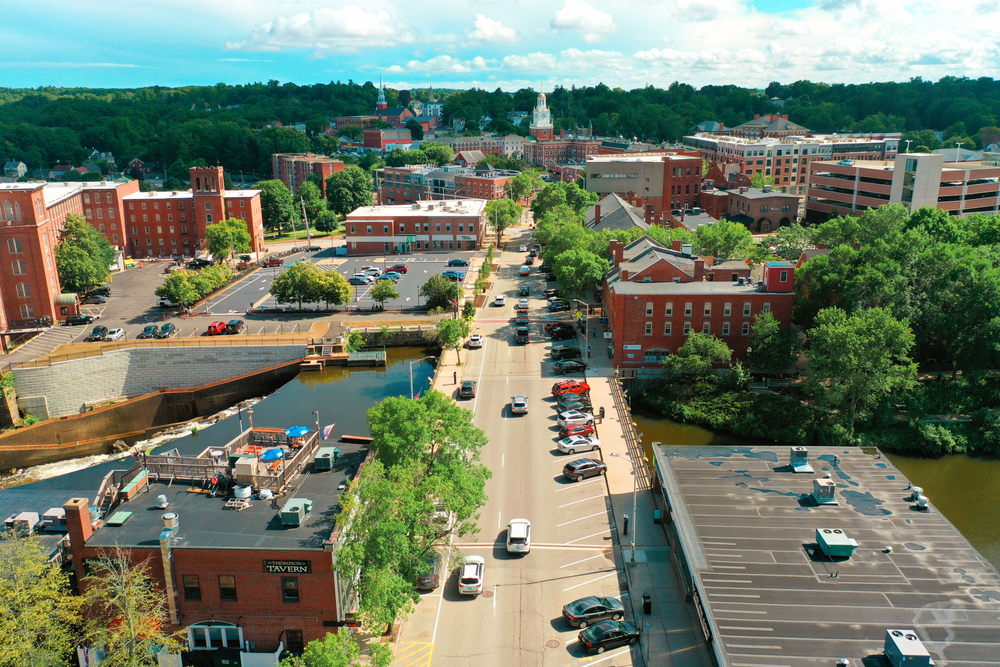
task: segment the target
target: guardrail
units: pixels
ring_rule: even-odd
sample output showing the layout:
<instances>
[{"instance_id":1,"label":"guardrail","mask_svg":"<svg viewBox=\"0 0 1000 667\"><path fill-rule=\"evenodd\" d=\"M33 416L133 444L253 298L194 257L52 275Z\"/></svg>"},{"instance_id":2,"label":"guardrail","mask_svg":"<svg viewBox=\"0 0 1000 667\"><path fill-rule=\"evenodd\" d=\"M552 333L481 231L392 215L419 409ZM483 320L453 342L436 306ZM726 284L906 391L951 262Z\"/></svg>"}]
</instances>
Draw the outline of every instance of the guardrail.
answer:
<instances>
[{"instance_id":1,"label":"guardrail","mask_svg":"<svg viewBox=\"0 0 1000 667\"><path fill-rule=\"evenodd\" d=\"M626 403L619 379L616 377L611 379L611 392L615 407L622 425L624 438L626 442L629 457L635 462L643 462L637 469L641 469L643 474L636 479L637 489L646 490L650 488L650 471L638 435L636 424L632 421L630 409Z\"/></svg>"}]
</instances>

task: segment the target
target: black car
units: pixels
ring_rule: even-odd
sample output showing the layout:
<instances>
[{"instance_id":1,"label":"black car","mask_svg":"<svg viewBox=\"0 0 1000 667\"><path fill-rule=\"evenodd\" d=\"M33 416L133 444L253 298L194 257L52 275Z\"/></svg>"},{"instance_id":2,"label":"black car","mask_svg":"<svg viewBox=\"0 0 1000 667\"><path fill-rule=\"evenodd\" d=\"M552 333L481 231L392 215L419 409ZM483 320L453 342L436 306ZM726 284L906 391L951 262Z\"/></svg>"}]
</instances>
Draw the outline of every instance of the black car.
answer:
<instances>
[{"instance_id":1,"label":"black car","mask_svg":"<svg viewBox=\"0 0 1000 667\"><path fill-rule=\"evenodd\" d=\"M159 331L158 325L153 324L151 325L146 325L141 333L137 335L136 339L149 339L156 338Z\"/></svg>"},{"instance_id":2,"label":"black car","mask_svg":"<svg viewBox=\"0 0 1000 667\"><path fill-rule=\"evenodd\" d=\"M94 322L96 318L92 316L80 314L81 315L71 315L66 318L65 324L69 326L86 325Z\"/></svg>"},{"instance_id":3,"label":"black car","mask_svg":"<svg viewBox=\"0 0 1000 667\"><path fill-rule=\"evenodd\" d=\"M243 333L246 329L246 323L242 320L231 320L226 324L225 333L231 335Z\"/></svg>"},{"instance_id":4,"label":"black car","mask_svg":"<svg viewBox=\"0 0 1000 667\"><path fill-rule=\"evenodd\" d=\"M586 365L583 361L576 359L571 360L559 361L553 365L553 370L556 374L563 375L576 372L582 372L586 370Z\"/></svg>"},{"instance_id":5,"label":"black car","mask_svg":"<svg viewBox=\"0 0 1000 667\"><path fill-rule=\"evenodd\" d=\"M111 292L111 288L106 286L102 286L91 289L88 293L88 295L101 295L106 297L110 296Z\"/></svg>"},{"instance_id":6,"label":"black car","mask_svg":"<svg viewBox=\"0 0 1000 667\"><path fill-rule=\"evenodd\" d=\"M477 382L473 380L464 380L459 390L459 396L462 398L475 398L477 389Z\"/></svg>"},{"instance_id":7,"label":"black car","mask_svg":"<svg viewBox=\"0 0 1000 667\"><path fill-rule=\"evenodd\" d=\"M241 254L239 257L240 260L244 262L250 262L252 259L251 255L247 254Z\"/></svg>"},{"instance_id":8,"label":"black car","mask_svg":"<svg viewBox=\"0 0 1000 667\"><path fill-rule=\"evenodd\" d=\"M194 270L204 268L212 265L212 262L201 258L197 258L188 262L187 265L188 268Z\"/></svg>"},{"instance_id":9,"label":"black car","mask_svg":"<svg viewBox=\"0 0 1000 667\"><path fill-rule=\"evenodd\" d=\"M574 410L581 412L589 412L593 409L589 399L585 400L580 400L572 401L562 404L555 404L554 406L559 413Z\"/></svg>"},{"instance_id":10,"label":"black car","mask_svg":"<svg viewBox=\"0 0 1000 667\"><path fill-rule=\"evenodd\" d=\"M178 333L174 324L170 323L164 323L156 334L156 338L167 338L176 337Z\"/></svg>"},{"instance_id":11,"label":"black car","mask_svg":"<svg viewBox=\"0 0 1000 667\"><path fill-rule=\"evenodd\" d=\"M546 274L545 275L545 281L548 282L554 282L558 280L554 273L548 273Z\"/></svg>"},{"instance_id":12,"label":"black car","mask_svg":"<svg viewBox=\"0 0 1000 667\"><path fill-rule=\"evenodd\" d=\"M578 638L583 649L589 653L602 653L608 649L626 645L635 644L639 638L639 631L633 626L627 622L614 620L600 622L580 632Z\"/></svg>"},{"instance_id":13,"label":"black car","mask_svg":"<svg viewBox=\"0 0 1000 667\"><path fill-rule=\"evenodd\" d=\"M563 616L571 626L583 629L599 621L606 620L622 620L624 616L624 609L622 603L616 598L589 596L570 603L563 607Z\"/></svg>"},{"instance_id":14,"label":"black car","mask_svg":"<svg viewBox=\"0 0 1000 667\"><path fill-rule=\"evenodd\" d=\"M530 289L528 286L524 285L520 287L520 296L522 296L526 297L530 295Z\"/></svg>"},{"instance_id":15,"label":"black car","mask_svg":"<svg viewBox=\"0 0 1000 667\"><path fill-rule=\"evenodd\" d=\"M108 333L108 328L104 326L95 326L90 335L84 341L102 341L106 340Z\"/></svg>"},{"instance_id":16,"label":"black car","mask_svg":"<svg viewBox=\"0 0 1000 667\"><path fill-rule=\"evenodd\" d=\"M551 355L554 360L559 360L576 359L581 358L582 354L580 347L566 346L558 346L551 349Z\"/></svg>"},{"instance_id":17,"label":"black car","mask_svg":"<svg viewBox=\"0 0 1000 667\"><path fill-rule=\"evenodd\" d=\"M539 268L540 271L545 272L552 272L552 269L547 263L543 262L541 266Z\"/></svg>"},{"instance_id":18,"label":"black car","mask_svg":"<svg viewBox=\"0 0 1000 667\"><path fill-rule=\"evenodd\" d=\"M465 260L461 259L450 259L447 264L448 267L464 267L469 266L469 262Z\"/></svg>"},{"instance_id":19,"label":"black car","mask_svg":"<svg viewBox=\"0 0 1000 667\"><path fill-rule=\"evenodd\" d=\"M551 340L558 341L575 338L576 334L572 328L564 327L553 329L550 333Z\"/></svg>"},{"instance_id":20,"label":"black car","mask_svg":"<svg viewBox=\"0 0 1000 667\"><path fill-rule=\"evenodd\" d=\"M559 290L556 288L550 288L543 291L543 295L545 298L554 297L559 297Z\"/></svg>"},{"instance_id":21,"label":"black car","mask_svg":"<svg viewBox=\"0 0 1000 667\"><path fill-rule=\"evenodd\" d=\"M568 407L573 404L582 404L587 408L581 411L589 412L591 407L591 402L589 394L575 394L567 393L557 397L556 406L561 413L569 410L580 409L573 407Z\"/></svg>"},{"instance_id":22,"label":"black car","mask_svg":"<svg viewBox=\"0 0 1000 667\"><path fill-rule=\"evenodd\" d=\"M565 302L554 302L547 307L550 312L559 312L572 310L570 304Z\"/></svg>"},{"instance_id":23,"label":"black car","mask_svg":"<svg viewBox=\"0 0 1000 667\"><path fill-rule=\"evenodd\" d=\"M606 474L607 467L605 463L596 459L582 458L566 464L563 469L563 475L568 479L572 481L579 481L583 479L600 475Z\"/></svg>"},{"instance_id":24,"label":"black car","mask_svg":"<svg viewBox=\"0 0 1000 667\"><path fill-rule=\"evenodd\" d=\"M529 344L529 331L527 326L521 326L517 328L515 335L515 342L518 344Z\"/></svg>"}]
</instances>

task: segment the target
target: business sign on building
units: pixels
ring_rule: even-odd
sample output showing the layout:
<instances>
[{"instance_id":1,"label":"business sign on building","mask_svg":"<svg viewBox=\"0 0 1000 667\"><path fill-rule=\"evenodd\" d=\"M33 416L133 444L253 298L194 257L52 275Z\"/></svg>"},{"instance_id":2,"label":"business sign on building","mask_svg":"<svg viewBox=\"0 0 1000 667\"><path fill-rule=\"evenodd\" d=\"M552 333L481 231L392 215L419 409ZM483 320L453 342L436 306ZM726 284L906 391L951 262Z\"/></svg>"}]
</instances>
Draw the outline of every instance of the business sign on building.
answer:
<instances>
[{"instance_id":1,"label":"business sign on building","mask_svg":"<svg viewBox=\"0 0 1000 667\"><path fill-rule=\"evenodd\" d=\"M612 339L613 337L613 332L604 332L602 336L606 339Z\"/></svg>"},{"instance_id":2,"label":"business sign on building","mask_svg":"<svg viewBox=\"0 0 1000 667\"><path fill-rule=\"evenodd\" d=\"M477 237L473 235L456 235L457 240L468 241L474 241L478 238Z\"/></svg>"},{"instance_id":3,"label":"business sign on building","mask_svg":"<svg viewBox=\"0 0 1000 667\"><path fill-rule=\"evenodd\" d=\"M264 572L269 573L292 574L304 574L311 573L311 561L307 560L263 560Z\"/></svg>"},{"instance_id":4,"label":"business sign on building","mask_svg":"<svg viewBox=\"0 0 1000 667\"><path fill-rule=\"evenodd\" d=\"M637 351L642 349L642 345L623 345L623 350L635 350Z\"/></svg>"}]
</instances>

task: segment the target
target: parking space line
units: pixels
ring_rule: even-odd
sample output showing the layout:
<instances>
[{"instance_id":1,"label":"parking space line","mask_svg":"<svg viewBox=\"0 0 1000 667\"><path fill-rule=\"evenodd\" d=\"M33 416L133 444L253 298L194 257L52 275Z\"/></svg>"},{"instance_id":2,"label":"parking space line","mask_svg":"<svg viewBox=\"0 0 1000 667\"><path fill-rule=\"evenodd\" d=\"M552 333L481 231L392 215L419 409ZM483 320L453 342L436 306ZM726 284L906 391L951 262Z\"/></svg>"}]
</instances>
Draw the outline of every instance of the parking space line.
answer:
<instances>
[{"instance_id":1,"label":"parking space line","mask_svg":"<svg viewBox=\"0 0 1000 667\"><path fill-rule=\"evenodd\" d=\"M568 485L562 488L554 490L556 492L560 492L568 490L574 488L578 488L585 485L594 483L599 482L603 482L603 480L599 478L586 482L578 482L571 485Z\"/></svg>"},{"instance_id":2,"label":"parking space line","mask_svg":"<svg viewBox=\"0 0 1000 667\"><path fill-rule=\"evenodd\" d=\"M567 592L574 589L594 583L594 582L602 580L618 574L618 570L617 569L600 577L599 577L574 585L563 590L563 592Z\"/></svg>"},{"instance_id":3,"label":"parking space line","mask_svg":"<svg viewBox=\"0 0 1000 667\"><path fill-rule=\"evenodd\" d=\"M575 565L584 562L597 558L601 558L606 556L603 554L599 554L591 556L559 567L561 569Z\"/></svg>"},{"instance_id":4,"label":"parking space line","mask_svg":"<svg viewBox=\"0 0 1000 667\"><path fill-rule=\"evenodd\" d=\"M558 508L562 508L570 506L575 504L584 502L598 498L603 498L607 496L604 494L600 494L592 497L576 501L571 502L563 505L558 506Z\"/></svg>"},{"instance_id":5,"label":"parking space line","mask_svg":"<svg viewBox=\"0 0 1000 667\"><path fill-rule=\"evenodd\" d=\"M610 532L610 527L596 533L569 541L564 544L568 545L572 544L577 542Z\"/></svg>"},{"instance_id":6,"label":"parking space line","mask_svg":"<svg viewBox=\"0 0 1000 667\"><path fill-rule=\"evenodd\" d=\"M595 660L591 658L587 658L587 664L590 665L596 664L619 656L631 651L631 648L626 648L616 653L610 654L605 657Z\"/></svg>"},{"instance_id":7,"label":"parking space line","mask_svg":"<svg viewBox=\"0 0 1000 667\"><path fill-rule=\"evenodd\" d=\"M562 527L573 523L591 518L605 514L609 511L607 510L583 517L577 518L557 525L557 527Z\"/></svg>"}]
</instances>

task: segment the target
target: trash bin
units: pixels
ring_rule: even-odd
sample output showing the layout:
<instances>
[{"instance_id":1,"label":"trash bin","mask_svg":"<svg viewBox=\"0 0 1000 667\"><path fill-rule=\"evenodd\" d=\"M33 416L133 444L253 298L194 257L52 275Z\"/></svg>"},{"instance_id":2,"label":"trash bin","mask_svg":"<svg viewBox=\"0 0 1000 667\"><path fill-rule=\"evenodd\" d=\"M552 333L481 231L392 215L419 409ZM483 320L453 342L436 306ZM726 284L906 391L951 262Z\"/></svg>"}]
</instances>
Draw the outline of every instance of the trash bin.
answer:
<instances>
[{"instance_id":1,"label":"trash bin","mask_svg":"<svg viewBox=\"0 0 1000 667\"><path fill-rule=\"evenodd\" d=\"M659 509L654 509L653 512L653 518L654 524L660 524L661 522L661 510Z\"/></svg>"},{"instance_id":2,"label":"trash bin","mask_svg":"<svg viewBox=\"0 0 1000 667\"><path fill-rule=\"evenodd\" d=\"M605 408L602 406L599 411L599 416L602 421L605 417Z\"/></svg>"},{"instance_id":3,"label":"trash bin","mask_svg":"<svg viewBox=\"0 0 1000 667\"><path fill-rule=\"evenodd\" d=\"M643 611L645 615L651 615L651 596L648 594L642 594L643 606Z\"/></svg>"}]
</instances>

